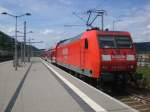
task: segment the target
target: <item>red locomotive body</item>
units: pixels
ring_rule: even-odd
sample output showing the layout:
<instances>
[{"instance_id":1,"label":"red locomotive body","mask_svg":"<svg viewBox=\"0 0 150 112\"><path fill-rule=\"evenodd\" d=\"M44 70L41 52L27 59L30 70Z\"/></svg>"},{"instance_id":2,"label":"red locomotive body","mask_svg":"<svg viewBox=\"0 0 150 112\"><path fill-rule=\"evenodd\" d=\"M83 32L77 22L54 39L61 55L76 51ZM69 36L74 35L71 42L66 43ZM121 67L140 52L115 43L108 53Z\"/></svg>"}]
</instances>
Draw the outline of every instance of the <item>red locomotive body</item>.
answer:
<instances>
[{"instance_id":1,"label":"red locomotive body","mask_svg":"<svg viewBox=\"0 0 150 112\"><path fill-rule=\"evenodd\" d=\"M84 33L73 38L67 39L59 42L56 46L55 50L53 50L53 54L55 54L53 58L57 64L73 71L86 76L94 78L101 78L105 74L109 73L122 74L126 74L124 73L130 74L134 73L134 72L136 68L136 60L135 56L136 54L135 50L130 34L127 32L118 32L94 30L88 30L90 31L85 31Z\"/></svg>"}]
</instances>

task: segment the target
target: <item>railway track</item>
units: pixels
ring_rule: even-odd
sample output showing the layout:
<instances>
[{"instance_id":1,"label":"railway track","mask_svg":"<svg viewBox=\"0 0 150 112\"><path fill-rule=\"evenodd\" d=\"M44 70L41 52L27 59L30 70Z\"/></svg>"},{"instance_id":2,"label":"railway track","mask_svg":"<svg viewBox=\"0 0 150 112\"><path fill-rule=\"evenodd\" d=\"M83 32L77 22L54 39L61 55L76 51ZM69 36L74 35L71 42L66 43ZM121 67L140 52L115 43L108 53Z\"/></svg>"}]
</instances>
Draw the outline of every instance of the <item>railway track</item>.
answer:
<instances>
[{"instance_id":1,"label":"railway track","mask_svg":"<svg viewBox=\"0 0 150 112\"><path fill-rule=\"evenodd\" d=\"M115 98L126 104L139 111L140 112L150 112L150 95L149 90L147 91L148 90L143 90L143 91L139 88L140 89L135 88L131 88L133 87L127 89L125 94L123 95L116 95ZM149 94L146 93L148 92Z\"/></svg>"},{"instance_id":2,"label":"railway track","mask_svg":"<svg viewBox=\"0 0 150 112\"><path fill-rule=\"evenodd\" d=\"M132 107L133 108L134 108L140 112L150 112L150 99L146 98L148 97L143 97L133 94L131 94L127 96L117 97L116 98L122 102Z\"/></svg>"},{"instance_id":3,"label":"railway track","mask_svg":"<svg viewBox=\"0 0 150 112\"><path fill-rule=\"evenodd\" d=\"M139 111L140 112L150 112L150 92L149 90L148 92L140 89L136 89L132 87L127 89L128 90L123 91L125 90L121 91L120 87L118 92L118 88L117 90L111 90L111 89L106 87L106 88L101 89L103 88L100 89L100 90L112 96L113 97L114 97L124 103ZM96 84L90 83L87 84L89 84L95 87L96 89ZM130 87L130 85L127 86ZM117 91L117 95L116 93ZM149 95L147 95L148 93ZM87 83L86 81L85 82ZM119 92L121 93L118 93Z\"/></svg>"}]
</instances>

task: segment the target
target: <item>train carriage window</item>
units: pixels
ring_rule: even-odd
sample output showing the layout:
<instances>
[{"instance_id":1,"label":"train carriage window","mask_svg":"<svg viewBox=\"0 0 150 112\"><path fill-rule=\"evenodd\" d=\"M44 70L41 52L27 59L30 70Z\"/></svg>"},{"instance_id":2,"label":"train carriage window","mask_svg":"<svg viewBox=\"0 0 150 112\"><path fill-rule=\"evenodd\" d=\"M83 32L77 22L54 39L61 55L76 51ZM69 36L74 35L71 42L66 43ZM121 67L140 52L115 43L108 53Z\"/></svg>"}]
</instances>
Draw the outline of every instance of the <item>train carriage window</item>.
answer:
<instances>
[{"instance_id":1,"label":"train carriage window","mask_svg":"<svg viewBox=\"0 0 150 112\"><path fill-rule=\"evenodd\" d=\"M85 39L84 46L85 49L88 49L88 41L89 40Z\"/></svg>"}]
</instances>

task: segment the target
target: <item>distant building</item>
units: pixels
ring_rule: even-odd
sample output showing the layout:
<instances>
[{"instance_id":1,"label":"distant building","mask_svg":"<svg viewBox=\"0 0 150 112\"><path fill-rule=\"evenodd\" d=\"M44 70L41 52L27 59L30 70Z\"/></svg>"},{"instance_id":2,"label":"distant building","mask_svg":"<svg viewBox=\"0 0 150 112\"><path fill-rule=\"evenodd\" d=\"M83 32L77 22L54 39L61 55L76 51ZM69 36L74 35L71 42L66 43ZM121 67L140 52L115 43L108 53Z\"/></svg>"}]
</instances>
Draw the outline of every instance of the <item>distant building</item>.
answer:
<instances>
[{"instance_id":1,"label":"distant building","mask_svg":"<svg viewBox=\"0 0 150 112\"><path fill-rule=\"evenodd\" d=\"M138 66L149 66L150 68L150 42L141 42L139 43L135 43L134 42L137 53Z\"/></svg>"},{"instance_id":2,"label":"distant building","mask_svg":"<svg viewBox=\"0 0 150 112\"><path fill-rule=\"evenodd\" d=\"M137 54L138 66L145 66L150 67L150 53L144 53L140 54Z\"/></svg>"}]
</instances>

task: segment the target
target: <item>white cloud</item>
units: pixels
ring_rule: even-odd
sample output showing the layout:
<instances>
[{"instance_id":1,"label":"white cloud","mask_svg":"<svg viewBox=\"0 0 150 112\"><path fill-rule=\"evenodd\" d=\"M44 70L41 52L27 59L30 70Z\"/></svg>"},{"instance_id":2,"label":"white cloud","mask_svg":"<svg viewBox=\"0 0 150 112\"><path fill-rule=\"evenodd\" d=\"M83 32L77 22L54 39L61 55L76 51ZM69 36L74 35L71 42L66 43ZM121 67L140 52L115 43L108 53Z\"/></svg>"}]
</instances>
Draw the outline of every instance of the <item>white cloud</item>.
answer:
<instances>
[{"instance_id":1,"label":"white cloud","mask_svg":"<svg viewBox=\"0 0 150 112\"><path fill-rule=\"evenodd\" d=\"M148 27L146 28L150 29L150 24L146 26Z\"/></svg>"},{"instance_id":2,"label":"white cloud","mask_svg":"<svg viewBox=\"0 0 150 112\"><path fill-rule=\"evenodd\" d=\"M54 45L59 41L63 39L65 36L64 32L60 30L56 29L58 30L54 29L49 28L45 29L44 30L42 29L33 29L31 30L35 33L31 34L29 34L28 33L27 38L31 37L34 38L35 41L42 41L45 43L41 43L33 44L37 47L42 48L49 48Z\"/></svg>"},{"instance_id":3,"label":"white cloud","mask_svg":"<svg viewBox=\"0 0 150 112\"><path fill-rule=\"evenodd\" d=\"M128 31L130 32L132 36L134 41L136 42L145 41L150 41L149 34L150 36L150 12L149 14L150 10L150 4L147 4L140 8L132 8L132 10L131 11L127 10L126 9L126 13L122 16L119 19L123 20L119 22L115 25L117 29L118 30Z\"/></svg>"},{"instance_id":4,"label":"white cloud","mask_svg":"<svg viewBox=\"0 0 150 112\"><path fill-rule=\"evenodd\" d=\"M47 35L54 32L54 30L50 29L44 29L46 30L42 31L44 35Z\"/></svg>"},{"instance_id":5,"label":"white cloud","mask_svg":"<svg viewBox=\"0 0 150 112\"><path fill-rule=\"evenodd\" d=\"M14 27L9 27L8 29L7 27L6 33L10 34L14 33L15 30Z\"/></svg>"},{"instance_id":6,"label":"white cloud","mask_svg":"<svg viewBox=\"0 0 150 112\"><path fill-rule=\"evenodd\" d=\"M0 25L0 30L5 33L9 35L9 36L13 36L14 34L15 28L12 26L8 26L10 25L4 26Z\"/></svg>"},{"instance_id":7,"label":"white cloud","mask_svg":"<svg viewBox=\"0 0 150 112\"><path fill-rule=\"evenodd\" d=\"M0 13L5 12L10 12L9 9L6 8L2 6L0 6Z\"/></svg>"}]
</instances>

